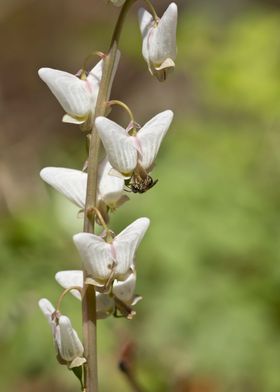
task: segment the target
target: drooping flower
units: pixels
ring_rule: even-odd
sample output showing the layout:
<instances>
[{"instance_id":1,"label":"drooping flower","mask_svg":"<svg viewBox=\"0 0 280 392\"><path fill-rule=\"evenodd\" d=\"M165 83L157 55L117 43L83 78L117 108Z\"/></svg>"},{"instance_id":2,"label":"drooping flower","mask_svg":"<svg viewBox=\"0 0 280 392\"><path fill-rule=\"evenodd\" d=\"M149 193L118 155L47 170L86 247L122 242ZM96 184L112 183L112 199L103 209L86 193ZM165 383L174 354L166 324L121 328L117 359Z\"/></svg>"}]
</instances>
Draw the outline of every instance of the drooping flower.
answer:
<instances>
[{"instance_id":1,"label":"drooping flower","mask_svg":"<svg viewBox=\"0 0 280 392\"><path fill-rule=\"evenodd\" d=\"M71 368L75 367L80 366L86 361L83 355L84 349L76 331L72 327L70 319L66 316L62 315L56 311L52 304L46 299L44 298L39 301L39 306L41 310L47 319L52 331L53 338L59 362L67 365Z\"/></svg>"},{"instance_id":2,"label":"drooping flower","mask_svg":"<svg viewBox=\"0 0 280 392\"><path fill-rule=\"evenodd\" d=\"M40 173L41 178L59 192L83 210L85 209L87 179L87 173L79 170L55 167L47 167L42 169ZM97 208L101 211L105 221L108 221L108 216L107 214L108 210L114 210L128 200L128 198L124 193L124 180L115 176L109 175L112 167L106 158L104 159L98 169L98 183Z\"/></svg>"},{"instance_id":3,"label":"drooping flower","mask_svg":"<svg viewBox=\"0 0 280 392\"><path fill-rule=\"evenodd\" d=\"M111 282L116 279L122 281L126 279L133 269L133 262L136 251L145 233L149 226L150 222L148 218L139 218L131 224L113 239L111 234L107 237L105 239L94 234L86 233L81 233L74 235L73 240L79 252L88 275L92 280L96 286L105 287Z\"/></svg>"},{"instance_id":4,"label":"drooping flower","mask_svg":"<svg viewBox=\"0 0 280 392\"><path fill-rule=\"evenodd\" d=\"M41 68L38 72L40 78L46 83L61 105L66 113L63 118L63 122L78 124L83 124L90 118L92 118L94 113L102 75L103 63L101 59L86 77L83 72L81 78L75 75L62 71L50 68ZM120 56L120 52L118 52L114 66L114 70L112 76L111 85L116 72Z\"/></svg>"},{"instance_id":5,"label":"drooping flower","mask_svg":"<svg viewBox=\"0 0 280 392\"><path fill-rule=\"evenodd\" d=\"M143 40L142 51L143 56L147 62L150 73L155 76L161 81L165 80L167 72L175 67L176 51L177 53L176 44L176 39L177 19L178 15L177 6L175 3L171 3L160 20L155 21L150 13L146 10L142 8L139 11L139 24Z\"/></svg>"},{"instance_id":6,"label":"drooping flower","mask_svg":"<svg viewBox=\"0 0 280 392\"><path fill-rule=\"evenodd\" d=\"M96 310L98 319L103 319L114 313L118 310L125 316L129 318L134 315L132 308L141 298L141 297L135 295L136 277L136 273L134 270L125 281L121 281L115 280L112 285L111 290L108 294L96 292ZM72 270L68 271L61 271L55 274L55 278L57 281L63 288L68 289L71 287L78 287L83 288L83 271L79 270ZM72 295L81 300L81 295L79 290L74 289L70 291Z\"/></svg>"},{"instance_id":7,"label":"drooping flower","mask_svg":"<svg viewBox=\"0 0 280 392\"><path fill-rule=\"evenodd\" d=\"M98 117L95 122L96 128L105 148L109 161L114 169L126 177L132 177L131 187L132 191L142 193L153 186L154 182L148 174L151 171L163 138L168 130L173 118L173 112L169 110L160 113L154 117L139 130L133 129L133 134L130 129L126 130L114 122L104 117Z\"/></svg>"}]
</instances>

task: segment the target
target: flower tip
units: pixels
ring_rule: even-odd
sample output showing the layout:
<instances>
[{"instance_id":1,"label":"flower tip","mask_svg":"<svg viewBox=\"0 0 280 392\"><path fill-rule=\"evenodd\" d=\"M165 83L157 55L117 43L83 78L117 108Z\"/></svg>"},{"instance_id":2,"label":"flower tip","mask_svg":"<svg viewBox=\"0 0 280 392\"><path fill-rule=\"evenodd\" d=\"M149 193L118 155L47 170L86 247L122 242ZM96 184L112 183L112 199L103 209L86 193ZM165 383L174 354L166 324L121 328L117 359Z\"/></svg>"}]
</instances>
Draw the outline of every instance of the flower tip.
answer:
<instances>
[{"instance_id":1,"label":"flower tip","mask_svg":"<svg viewBox=\"0 0 280 392\"><path fill-rule=\"evenodd\" d=\"M43 179L45 182L46 180L49 176L49 168L47 167L45 168L44 168L41 170L39 174L42 180Z\"/></svg>"},{"instance_id":2,"label":"flower tip","mask_svg":"<svg viewBox=\"0 0 280 392\"><path fill-rule=\"evenodd\" d=\"M172 2L167 9L168 10L174 13L174 14L176 13L177 15L178 11L178 8L176 3L174 2Z\"/></svg>"},{"instance_id":3,"label":"flower tip","mask_svg":"<svg viewBox=\"0 0 280 392\"><path fill-rule=\"evenodd\" d=\"M101 116L98 116L95 120L95 125L97 126L101 125L105 117Z\"/></svg>"},{"instance_id":4,"label":"flower tip","mask_svg":"<svg viewBox=\"0 0 280 392\"><path fill-rule=\"evenodd\" d=\"M38 74L40 78L44 81L46 80L47 76L49 73L50 68L44 67L42 69L41 67L38 71Z\"/></svg>"},{"instance_id":5,"label":"flower tip","mask_svg":"<svg viewBox=\"0 0 280 392\"><path fill-rule=\"evenodd\" d=\"M39 300L38 303L39 306L44 315L49 316L56 311L54 307L48 299L44 298L43 298Z\"/></svg>"}]
</instances>

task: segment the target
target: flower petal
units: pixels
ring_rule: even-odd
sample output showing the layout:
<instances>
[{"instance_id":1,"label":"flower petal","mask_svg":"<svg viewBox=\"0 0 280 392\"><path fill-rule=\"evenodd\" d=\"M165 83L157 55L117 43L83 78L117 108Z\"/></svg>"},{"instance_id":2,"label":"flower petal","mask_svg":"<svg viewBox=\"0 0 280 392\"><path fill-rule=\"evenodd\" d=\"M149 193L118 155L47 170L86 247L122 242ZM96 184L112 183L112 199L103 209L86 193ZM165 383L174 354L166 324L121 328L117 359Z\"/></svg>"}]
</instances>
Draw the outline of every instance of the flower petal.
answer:
<instances>
[{"instance_id":1,"label":"flower petal","mask_svg":"<svg viewBox=\"0 0 280 392\"><path fill-rule=\"evenodd\" d=\"M90 275L96 280L104 281L108 279L111 273L113 260L110 244L106 243L102 238L96 235L88 233L81 233L74 235L73 240L79 252L87 272Z\"/></svg>"},{"instance_id":2,"label":"flower petal","mask_svg":"<svg viewBox=\"0 0 280 392\"><path fill-rule=\"evenodd\" d=\"M139 245L145 233L149 226L150 222L149 218L139 218L131 224L119 234L114 238L112 246L113 246L115 253L115 257L117 264L115 269L115 273L117 278L122 278L126 275L133 264L136 249Z\"/></svg>"},{"instance_id":3,"label":"flower petal","mask_svg":"<svg viewBox=\"0 0 280 392\"><path fill-rule=\"evenodd\" d=\"M70 270L68 271L60 271L56 273L55 278L58 283L64 288L67 289L74 286L77 286L81 288L83 287L83 271L79 270ZM71 290L71 294L77 298L81 300L81 295L79 291L77 290Z\"/></svg>"},{"instance_id":4,"label":"flower petal","mask_svg":"<svg viewBox=\"0 0 280 392\"><path fill-rule=\"evenodd\" d=\"M71 322L69 318L65 316L60 316L59 320L60 334L60 341L59 350L62 358L67 361L73 361L77 357L82 357L84 350L83 346L78 336L76 331L72 327Z\"/></svg>"},{"instance_id":5,"label":"flower petal","mask_svg":"<svg viewBox=\"0 0 280 392\"><path fill-rule=\"evenodd\" d=\"M85 204L86 194L87 178L87 174L81 171L67 168L51 167L47 167L42 169L40 173L41 178L59 192L63 194L67 198L79 207L84 208Z\"/></svg>"},{"instance_id":6,"label":"flower petal","mask_svg":"<svg viewBox=\"0 0 280 392\"><path fill-rule=\"evenodd\" d=\"M165 12L160 20L158 25L153 34L151 38L150 45L150 50L149 52L150 56L150 60L155 64L159 65L165 61L168 57L175 61L177 51L176 44L177 16L178 17L177 5L175 3L171 3Z\"/></svg>"},{"instance_id":7,"label":"flower petal","mask_svg":"<svg viewBox=\"0 0 280 392\"><path fill-rule=\"evenodd\" d=\"M63 288L68 289L69 287L76 286L83 288L83 271L79 270L71 270L67 271L61 271L55 274L55 279ZM96 305L97 317L98 319L107 317L114 309L114 302L113 298L106 294L96 292ZM77 290L71 290L71 294L77 298L77 299L81 300L81 293Z\"/></svg>"},{"instance_id":8,"label":"flower petal","mask_svg":"<svg viewBox=\"0 0 280 392\"><path fill-rule=\"evenodd\" d=\"M53 305L52 305L50 301L45 298L41 298L38 303L41 310L47 319L49 323L49 324L53 324L52 315L55 311L55 309Z\"/></svg>"},{"instance_id":9,"label":"flower petal","mask_svg":"<svg viewBox=\"0 0 280 392\"><path fill-rule=\"evenodd\" d=\"M108 159L114 169L118 170L121 173L127 174L132 172L136 166L137 162L137 150L134 145L131 136L127 135L124 129L120 126L114 122L104 117L98 117L95 122L98 133L102 141L108 156Z\"/></svg>"},{"instance_id":10,"label":"flower petal","mask_svg":"<svg viewBox=\"0 0 280 392\"><path fill-rule=\"evenodd\" d=\"M108 160L104 159L102 163L100 164L99 169L99 181L98 185L99 191L99 197L104 201L106 205L112 208L115 208L118 202L123 195L124 179L110 175L110 170L111 172L112 167Z\"/></svg>"},{"instance_id":11,"label":"flower petal","mask_svg":"<svg viewBox=\"0 0 280 392\"><path fill-rule=\"evenodd\" d=\"M115 281L113 285L113 294L120 300L125 303L130 304L134 297L134 295L136 284L136 272L132 272L125 281Z\"/></svg>"},{"instance_id":12,"label":"flower petal","mask_svg":"<svg viewBox=\"0 0 280 392\"><path fill-rule=\"evenodd\" d=\"M90 92L86 87L85 81L80 79L74 75L66 72L49 68L41 68L38 73L41 79L46 83L61 105L67 114L73 117L77 117L82 120L82 118L86 118L88 114L91 109Z\"/></svg>"},{"instance_id":13,"label":"flower petal","mask_svg":"<svg viewBox=\"0 0 280 392\"><path fill-rule=\"evenodd\" d=\"M147 123L145 124L143 128L139 130L136 137L141 145L142 153L139 158L139 162L142 167L148 171L151 167L155 159L159 149L161 142L167 131L172 121L173 117L173 113L170 109L160 113L154 117Z\"/></svg>"}]
</instances>

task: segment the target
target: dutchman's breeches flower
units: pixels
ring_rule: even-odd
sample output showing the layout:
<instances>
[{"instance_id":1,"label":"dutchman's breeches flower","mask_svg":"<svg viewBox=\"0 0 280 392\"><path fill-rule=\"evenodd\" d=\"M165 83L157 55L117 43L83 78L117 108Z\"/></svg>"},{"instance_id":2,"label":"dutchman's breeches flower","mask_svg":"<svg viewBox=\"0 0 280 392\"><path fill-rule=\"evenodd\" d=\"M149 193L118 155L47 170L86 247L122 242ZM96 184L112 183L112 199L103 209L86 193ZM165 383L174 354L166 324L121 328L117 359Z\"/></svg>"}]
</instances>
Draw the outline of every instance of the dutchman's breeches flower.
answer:
<instances>
[{"instance_id":1,"label":"dutchman's breeches flower","mask_svg":"<svg viewBox=\"0 0 280 392\"><path fill-rule=\"evenodd\" d=\"M111 232L107 232L105 239L94 234L86 233L81 233L74 235L73 239L82 259L85 269L93 284L99 287L110 287L111 283L116 279L122 281L126 279L133 270L133 264L135 253L145 233L149 226L150 222L148 218L139 218L131 224L113 239Z\"/></svg>"},{"instance_id":2,"label":"dutchman's breeches flower","mask_svg":"<svg viewBox=\"0 0 280 392\"><path fill-rule=\"evenodd\" d=\"M86 198L87 174L85 172L78 170L66 168L52 167L47 167L41 170L40 175L42 179L67 198L81 209L84 210ZM124 180L115 176L110 175L112 167L106 158L100 165L98 172L98 184L97 207L102 213L103 218L108 222L109 219L108 214L109 210L113 211L129 199L127 195L124 195Z\"/></svg>"},{"instance_id":3,"label":"dutchman's breeches flower","mask_svg":"<svg viewBox=\"0 0 280 392\"><path fill-rule=\"evenodd\" d=\"M130 186L132 191L142 193L151 188L154 184L153 179L147 174L151 171L161 143L173 119L173 111L167 110L154 117L139 130L126 130L114 122L104 117L98 117L95 122L97 130L105 148L109 161L114 169L125 177L131 178Z\"/></svg>"},{"instance_id":4,"label":"dutchman's breeches flower","mask_svg":"<svg viewBox=\"0 0 280 392\"><path fill-rule=\"evenodd\" d=\"M178 16L177 6L175 3L171 3L160 20L155 21L150 13L146 10L142 8L139 11L139 23L141 32L143 39L142 52L150 70L151 74L156 76L161 81L165 80L167 72L175 67L176 51L177 53L176 44L177 16Z\"/></svg>"},{"instance_id":5,"label":"dutchman's breeches flower","mask_svg":"<svg viewBox=\"0 0 280 392\"><path fill-rule=\"evenodd\" d=\"M96 303L97 319L103 319L113 314L117 315L117 310L122 315L130 319L135 313L131 308L142 298L135 295L136 277L136 273L134 270L125 281L121 281L115 280L112 285L111 291L107 294L96 292ZM68 289L72 287L78 287L83 288L83 271L77 270L73 270L69 271L61 271L55 274L55 278L60 285L65 289ZM77 290L74 289L70 292L81 301L81 293Z\"/></svg>"},{"instance_id":6,"label":"dutchman's breeches flower","mask_svg":"<svg viewBox=\"0 0 280 392\"><path fill-rule=\"evenodd\" d=\"M39 306L47 319L52 331L52 333L59 362L67 364L69 368L79 367L86 362L85 358L83 357L84 349L82 344L76 332L72 327L70 319L56 311L52 304L46 299L44 298L39 301Z\"/></svg>"},{"instance_id":7,"label":"dutchman's breeches flower","mask_svg":"<svg viewBox=\"0 0 280 392\"><path fill-rule=\"evenodd\" d=\"M78 124L83 124L94 115L97 98L99 91L99 87L102 75L103 63L102 59L86 76L85 71L82 70L81 77L59 70L48 68L41 68L38 72L41 79L46 83L61 105L66 113L63 118L63 122ZM114 67L111 84L115 75L120 57L120 52L118 52L117 58Z\"/></svg>"}]
</instances>

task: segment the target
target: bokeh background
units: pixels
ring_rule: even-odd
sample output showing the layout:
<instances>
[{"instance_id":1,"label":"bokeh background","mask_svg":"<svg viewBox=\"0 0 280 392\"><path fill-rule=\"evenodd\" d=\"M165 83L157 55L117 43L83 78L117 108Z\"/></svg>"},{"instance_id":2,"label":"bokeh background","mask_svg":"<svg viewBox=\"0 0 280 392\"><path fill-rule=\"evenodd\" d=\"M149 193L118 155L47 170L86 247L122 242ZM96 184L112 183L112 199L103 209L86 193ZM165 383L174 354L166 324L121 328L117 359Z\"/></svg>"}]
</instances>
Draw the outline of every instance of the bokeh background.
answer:
<instances>
[{"instance_id":1,"label":"bokeh background","mask_svg":"<svg viewBox=\"0 0 280 392\"><path fill-rule=\"evenodd\" d=\"M121 41L122 59L111 97L127 102L141 124L157 113L168 108L175 110L176 118L162 146L154 173L160 183L145 195L133 195L128 203L113 216L112 227L117 231L140 216L150 216L152 225L138 252L138 291L145 298L137 307L137 316L133 321L109 319L98 323L100 390L129 392L130 388L116 365L123 345L130 341L137 346L136 371L144 392L280 392L280 138L279 134L280 74L280 1L177 0L180 11L178 34L178 58L176 72L162 85L150 76L141 55L141 39L136 20L136 6L130 14ZM70 236L81 230L82 222L71 204L42 183L38 174L43 166L81 167L85 158L84 140L78 128L61 123L62 110L50 92L37 76L38 67L47 66L75 73L81 66L85 57L94 50L106 50L118 11L99 0L62 0L48 1L22 0L1 0L0 7L0 223L0 386L6 392L73 392L79 390L79 384L66 368L57 365L49 328L37 305L38 298L46 296L55 302L61 290L52 277L58 270L79 268L80 262ZM72 297L65 299L63 310L73 318L76 329L81 330L79 303ZM120 109L114 109L111 116L125 126L127 119ZM154 1L160 15L170 1Z\"/></svg>"}]
</instances>

